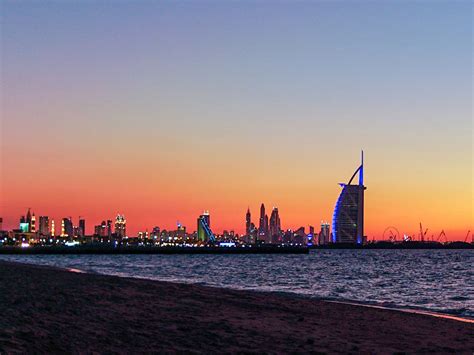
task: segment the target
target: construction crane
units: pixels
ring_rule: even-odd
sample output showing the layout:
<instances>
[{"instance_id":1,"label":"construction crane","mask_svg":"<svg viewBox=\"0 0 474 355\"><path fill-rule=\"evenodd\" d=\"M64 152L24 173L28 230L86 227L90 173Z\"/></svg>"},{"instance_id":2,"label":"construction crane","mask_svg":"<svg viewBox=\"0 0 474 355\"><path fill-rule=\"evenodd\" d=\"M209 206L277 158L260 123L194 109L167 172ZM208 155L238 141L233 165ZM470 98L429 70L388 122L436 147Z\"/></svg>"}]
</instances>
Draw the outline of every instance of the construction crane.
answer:
<instances>
[{"instance_id":1,"label":"construction crane","mask_svg":"<svg viewBox=\"0 0 474 355\"><path fill-rule=\"evenodd\" d=\"M423 233L423 229L421 221L420 223L420 241L423 242L424 242L424 239L428 231L428 227Z\"/></svg>"},{"instance_id":2,"label":"construction crane","mask_svg":"<svg viewBox=\"0 0 474 355\"><path fill-rule=\"evenodd\" d=\"M468 238L471 231L469 229L468 231L465 238L464 242L467 243Z\"/></svg>"},{"instance_id":3,"label":"construction crane","mask_svg":"<svg viewBox=\"0 0 474 355\"><path fill-rule=\"evenodd\" d=\"M446 243L447 241L447 237L444 231L445 230L442 230L437 239L437 242L439 242L442 236L444 236Z\"/></svg>"}]
</instances>

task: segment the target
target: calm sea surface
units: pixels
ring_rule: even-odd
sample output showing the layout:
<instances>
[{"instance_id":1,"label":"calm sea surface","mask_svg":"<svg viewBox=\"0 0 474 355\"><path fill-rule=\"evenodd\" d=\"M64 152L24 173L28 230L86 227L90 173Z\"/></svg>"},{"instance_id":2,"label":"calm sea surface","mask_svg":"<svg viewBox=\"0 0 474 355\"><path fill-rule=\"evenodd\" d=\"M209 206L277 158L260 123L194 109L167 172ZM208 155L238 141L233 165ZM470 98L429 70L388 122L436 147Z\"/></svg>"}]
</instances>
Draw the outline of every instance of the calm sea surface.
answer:
<instances>
[{"instance_id":1,"label":"calm sea surface","mask_svg":"<svg viewBox=\"0 0 474 355\"><path fill-rule=\"evenodd\" d=\"M94 273L198 284L230 288L297 293L317 298L347 301L352 301L398 308L412 308L452 314L464 317L474 318L474 251L470 250L316 250L307 255L89 255L1 255L0 259L78 269Z\"/></svg>"}]
</instances>

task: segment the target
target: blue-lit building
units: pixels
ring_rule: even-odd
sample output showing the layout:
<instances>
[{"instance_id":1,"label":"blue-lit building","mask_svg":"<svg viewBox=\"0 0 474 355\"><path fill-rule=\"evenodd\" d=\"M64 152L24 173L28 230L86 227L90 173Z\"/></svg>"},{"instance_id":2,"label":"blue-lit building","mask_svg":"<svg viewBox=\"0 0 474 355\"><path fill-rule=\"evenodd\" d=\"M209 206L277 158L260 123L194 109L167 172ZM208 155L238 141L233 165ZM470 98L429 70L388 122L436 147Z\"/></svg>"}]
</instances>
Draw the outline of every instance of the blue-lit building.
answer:
<instances>
[{"instance_id":1,"label":"blue-lit building","mask_svg":"<svg viewBox=\"0 0 474 355\"><path fill-rule=\"evenodd\" d=\"M215 240L215 237L210 227L210 215L208 211L205 211L203 214L198 217L197 222L197 230L198 240L202 242L212 242L212 244Z\"/></svg>"},{"instance_id":2,"label":"blue-lit building","mask_svg":"<svg viewBox=\"0 0 474 355\"><path fill-rule=\"evenodd\" d=\"M341 183L342 190L336 203L333 216L332 225L332 230L331 239L332 243L342 243L361 244L365 242L364 231L364 191L366 188L363 183L364 168L363 163L363 153L362 151L361 164L352 176L347 184ZM357 174L359 174L359 184L351 184Z\"/></svg>"}]
</instances>

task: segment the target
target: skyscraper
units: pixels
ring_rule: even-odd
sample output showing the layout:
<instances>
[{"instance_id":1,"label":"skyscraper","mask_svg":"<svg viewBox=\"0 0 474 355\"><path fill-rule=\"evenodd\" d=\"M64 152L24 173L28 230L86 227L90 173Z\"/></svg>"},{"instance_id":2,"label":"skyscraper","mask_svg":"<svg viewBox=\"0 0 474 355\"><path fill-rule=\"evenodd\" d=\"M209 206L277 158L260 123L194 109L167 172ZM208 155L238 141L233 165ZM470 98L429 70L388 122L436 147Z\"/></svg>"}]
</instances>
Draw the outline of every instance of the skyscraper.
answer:
<instances>
[{"instance_id":1,"label":"skyscraper","mask_svg":"<svg viewBox=\"0 0 474 355\"><path fill-rule=\"evenodd\" d=\"M264 219L264 226L263 239L267 242L269 242L269 219L267 214L265 214Z\"/></svg>"},{"instance_id":2,"label":"skyscraper","mask_svg":"<svg viewBox=\"0 0 474 355\"><path fill-rule=\"evenodd\" d=\"M319 235L318 241L319 245L324 245L329 244L330 240L330 224L327 222L321 221L321 229Z\"/></svg>"},{"instance_id":3,"label":"skyscraper","mask_svg":"<svg viewBox=\"0 0 474 355\"><path fill-rule=\"evenodd\" d=\"M49 217L47 216L39 216L39 226L38 230L40 234L41 235L46 236L50 234L49 225Z\"/></svg>"},{"instance_id":4,"label":"skyscraper","mask_svg":"<svg viewBox=\"0 0 474 355\"><path fill-rule=\"evenodd\" d=\"M107 237L110 238L112 234L112 220L107 220Z\"/></svg>"},{"instance_id":5,"label":"skyscraper","mask_svg":"<svg viewBox=\"0 0 474 355\"><path fill-rule=\"evenodd\" d=\"M70 217L68 218L63 218L62 221L61 236L64 237L73 237L74 232L73 227L72 221Z\"/></svg>"},{"instance_id":6,"label":"skyscraper","mask_svg":"<svg viewBox=\"0 0 474 355\"><path fill-rule=\"evenodd\" d=\"M108 237L108 230L106 221L102 221L98 229L100 238L101 237Z\"/></svg>"},{"instance_id":7,"label":"skyscraper","mask_svg":"<svg viewBox=\"0 0 474 355\"><path fill-rule=\"evenodd\" d=\"M364 240L364 191L366 188L363 183L363 151L361 157L361 164L357 170L354 173L347 184L341 183L342 190L335 207L333 216L332 227L332 243L353 243L362 244ZM359 173L359 183L353 185L352 182L357 173Z\"/></svg>"},{"instance_id":8,"label":"skyscraper","mask_svg":"<svg viewBox=\"0 0 474 355\"><path fill-rule=\"evenodd\" d=\"M271 214L269 225L269 239L272 243L276 243L280 242L280 233L281 229L280 220L278 209L277 207L274 207Z\"/></svg>"},{"instance_id":9,"label":"skyscraper","mask_svg":"<svg viewBox=\"0 0 474 355\"><path fill-rule=\"evenodd\" d=\"M251 224L252 226L251 219L251 214L249 208L248 209L246 215L246 235L249 236L251 232Z\"/></svg>"},{"instance_id":10,"label":"skyscraper","mask_svg":"<svg viewBox=\"0 0 474 355\"><path fill-rule=\"evenodd\" d=\"M208 242L206 241L214 242L215 238L212 232L210 225L210 216L209 211L204 211L204 213L198 217L197 222L197 228L198 240L202 242Z\"/></svg>"},{"instance_id":11,"label":"skyscraper","mask_svg":"<svg viewBox=\"0 0 474 355\"><path fill-rule=\"evenodd\" d=\"M85 219L80 218L79 221L79 235L82 237L86 235L86 228Z\"/></svg>"},{"instance_id":12,"label":"skyscraper","mask_svg":"<svg viewBox=\"0 0 474 355\"><path fill-rule=\"evenodd\" d=\"M36 217L34 213L33 213L31 217L30 226L30 232L35 233L36 231Z\"/></svg>"},{"instance_id":13,"label":"skyscraper","mask_svg":"<svg viewBox=\"0 0 474 355\"><path fill-rule=\"evenodd\" d=\"M20 220L19 227L21 231L21 232L25 233L29 232L29 223L27 222L27 218L25 216L21 216Z\"/></svg>"},{"instance_id":14,"label":"skyscraper","mask_svg":"<svg viewBox=\"0 0 474 355\"><path fill-rule=\"evenodd\" d=\"M31 232L31 223L32 215L31 217L30 207L27 212L26 219L26 223L28 223L28 230L26 231Z\"/></svg>"},{"instance_id":15,"label":"skyscraper","mask_svg":"<svg viewBox=\"0 0 474 355\"><path fill-rule=\"evenodd\" d=\"M260 211L259 228L259 234L264 235L265 227L265 207L263 203L261 205Z\"/></svg>"},{"instance_id":16,"label":"skyscraper","mask_svg":"<svg viewBox=\"0 0 474 355\"><path fill-rule=\"evenodd\" d=\"M116 237L120 239L125 238L126 234L126 220L124 216L125 215L122 215L118 214L115 221L115 231Z\"/></svg>"},{"instance_id":17,"label":"skyscraper","mask_svg":"<svg viewBox=\"0 0 474 355\"><path fill-rule=\"evenodd\" d=\"M268 217L265 212L265 207L263 203L261 205L260 211L259 228L258 232L260 241L261 240L269 241L267 239L269 234L268 228L269 230L269 224Z\"/></svg>"}]
</instances>

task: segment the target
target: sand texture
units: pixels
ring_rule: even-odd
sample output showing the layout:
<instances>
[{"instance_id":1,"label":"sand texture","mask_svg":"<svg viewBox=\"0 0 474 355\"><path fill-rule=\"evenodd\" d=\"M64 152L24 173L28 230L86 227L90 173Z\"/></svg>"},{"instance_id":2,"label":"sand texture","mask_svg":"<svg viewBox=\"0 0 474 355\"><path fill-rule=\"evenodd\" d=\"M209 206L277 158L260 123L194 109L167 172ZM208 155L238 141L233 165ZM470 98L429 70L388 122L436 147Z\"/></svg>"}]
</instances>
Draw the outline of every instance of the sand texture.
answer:
<instances>
[{"instance_id":1,"label":"sand texture","mask_svg":"<svg viewBox=\"0 0 474 355\"><path fill-rule=\"evenodd\" d=\"M194 285L189 285L89 274L75 273L53 268L0 262L0 353L149 353L153 352L182 353L226 353L243 352L266 353L414 353L432 352L439 353L474 354L474 324L416 314L335 303L285 295L220 289Z\"/></svg>"}]
</instances>

